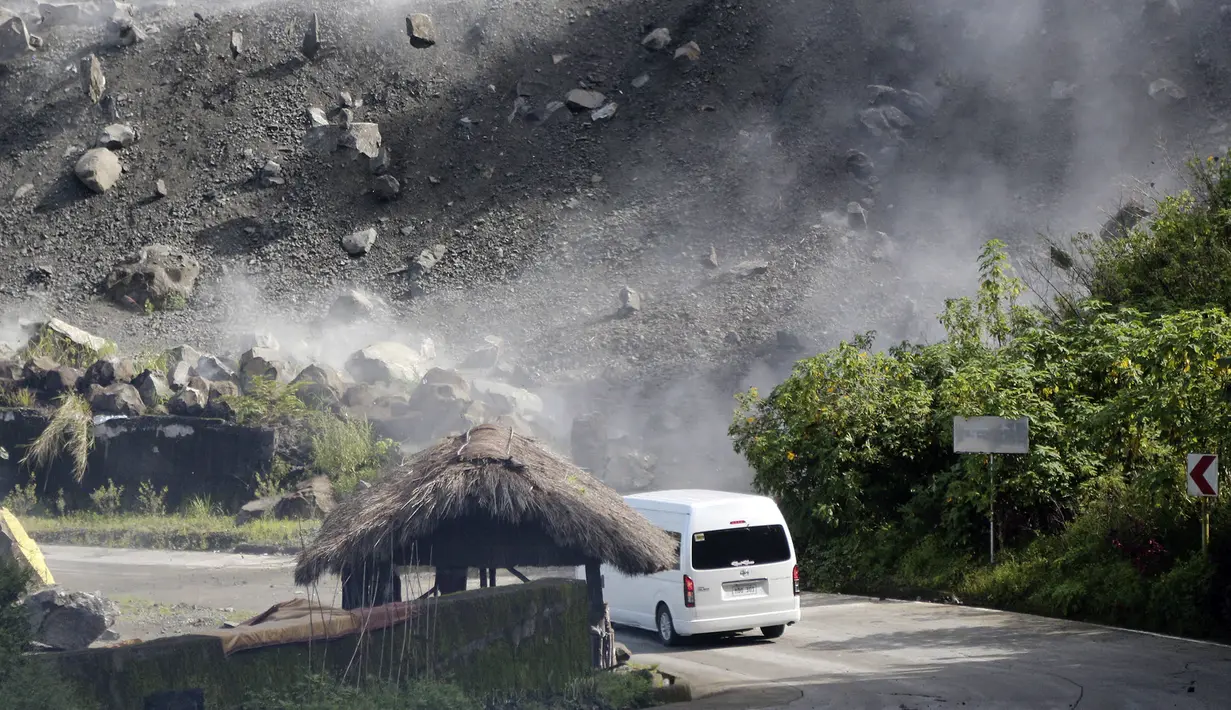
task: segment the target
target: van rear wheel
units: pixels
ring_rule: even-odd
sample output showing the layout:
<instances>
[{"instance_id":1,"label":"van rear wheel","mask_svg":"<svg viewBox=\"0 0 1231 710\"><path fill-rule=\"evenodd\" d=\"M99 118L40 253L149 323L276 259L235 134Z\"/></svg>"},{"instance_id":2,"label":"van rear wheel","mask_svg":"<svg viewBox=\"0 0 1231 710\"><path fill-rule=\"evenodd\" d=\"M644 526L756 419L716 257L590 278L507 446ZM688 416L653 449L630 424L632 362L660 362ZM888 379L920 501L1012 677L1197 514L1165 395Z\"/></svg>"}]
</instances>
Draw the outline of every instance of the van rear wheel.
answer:
<instances>
[{"instance_id":1,"label":"van rear wheel","mask_svg":"<svg viewBox=\"0 0 1231 710\"><path fill-rule=\"evenodd\" d=\"M773 626L761 627L761 631L764 637L770 639L775 639L780 637L784 634L786 627L785 625L775 625Z\"/></svg>"},{"instance_id":2,"label":"van rear wheel","mask_svg":"<svg viewBox=\"0 0 1231 710\"><path fill-rule=\"evenodd\" d=\"M660 603L656 612L656 624L660 641L665 646L673 646L678 644L680 637L674 630L673 619L668 607L664 604Z\"/></svg>"}]
</instances>

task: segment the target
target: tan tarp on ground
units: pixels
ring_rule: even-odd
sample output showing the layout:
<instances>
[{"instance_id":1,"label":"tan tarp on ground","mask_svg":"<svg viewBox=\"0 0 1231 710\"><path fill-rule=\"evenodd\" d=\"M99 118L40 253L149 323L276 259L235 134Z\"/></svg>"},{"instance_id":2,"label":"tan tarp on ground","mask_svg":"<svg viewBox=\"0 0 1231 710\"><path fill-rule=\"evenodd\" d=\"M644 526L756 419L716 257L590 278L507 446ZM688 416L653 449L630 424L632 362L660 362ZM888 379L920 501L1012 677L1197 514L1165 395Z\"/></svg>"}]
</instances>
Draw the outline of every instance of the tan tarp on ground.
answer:
<instances>
[{"instance_id":1,"label":"tan tarp on ground","mask_svg":"<svg viewBox=\"0 0 1231 710\"><path fill-rule=\"evenodd\" d=\"M231 629L202 632L203 635L217 636L222 640L224 653L228 655L243 650L283 644L325 640L383 628L412 619L423 607L419 602L398 602L374 608L350 611L314 604L302 598L291 601L278 603L264 612Z\"/></svg>"},{"instance_id":2,"label":"tan tarp on ground","mask_svg":"<svg viewBox=\"0 0 1231 710\"><path fill-rule=\"evenodd\" d=\"M8 509L0 506L0 557L11 557L23 566L32 570L37 583L46 586L51 586L55 583L39 547L27 534L20 522Z\"/></svg>"}]
</instances>

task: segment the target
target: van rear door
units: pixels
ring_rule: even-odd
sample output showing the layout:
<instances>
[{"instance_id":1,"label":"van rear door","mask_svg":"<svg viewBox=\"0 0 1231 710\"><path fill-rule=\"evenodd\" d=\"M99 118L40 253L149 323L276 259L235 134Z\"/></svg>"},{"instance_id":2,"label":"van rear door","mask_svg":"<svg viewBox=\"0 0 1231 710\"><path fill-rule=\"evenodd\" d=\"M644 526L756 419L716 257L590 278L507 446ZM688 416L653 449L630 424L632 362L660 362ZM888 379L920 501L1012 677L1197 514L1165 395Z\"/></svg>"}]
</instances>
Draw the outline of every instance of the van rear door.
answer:
<instances>
[{"instance_id":1,"label":"van rear door","mask_svg":"<svg viewBox=\"0 0 1231 710\"><path fill-rule=\"evenodd\" d=\"M794 557L788 531L782 523L766 524L734 523L725 528L700 531L691 533L689 564L696 589L696 619L721 618L786 610L794 605L793 573Z\"/></svg>"}]
</instances>

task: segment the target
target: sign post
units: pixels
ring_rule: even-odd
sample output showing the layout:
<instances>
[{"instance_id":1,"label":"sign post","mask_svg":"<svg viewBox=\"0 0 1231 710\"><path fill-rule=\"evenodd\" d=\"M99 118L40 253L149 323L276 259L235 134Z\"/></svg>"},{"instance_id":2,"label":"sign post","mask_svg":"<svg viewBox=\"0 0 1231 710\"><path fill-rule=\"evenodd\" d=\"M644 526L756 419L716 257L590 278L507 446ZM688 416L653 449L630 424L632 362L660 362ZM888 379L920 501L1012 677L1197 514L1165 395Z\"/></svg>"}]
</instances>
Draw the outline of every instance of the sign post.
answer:
<instances>
[{"instance_id":1,"label":"sign post","mask_svg":"<svg viewBox=\"0 0 1231 710\"><path fill-rule=\"evenodd\" d=\"M954 453L979 453L988 454L989 476L989 560L992 565L995 561L995 507L994 454L1029 454L1029 420L1025 417L1014 419L992 416L966 418L953 417Z\"/></svg>"},{"instance_id":2,"label":"sign post","mask_svg":"<svg viewBox=\"0 0 1231 710\"><path fill-rule=\"evenodd\" d=\"M1187 457L1187 471L1186 484L1188 496L1200 498L1202 506L1201 535L1202 549L1203 553L1207 550L1209 539L1209 499L1217 498L1219 487L1218 464L1218 456L1211 454L1199 454L1189 453Z\"/></svg>"}]
</instances>

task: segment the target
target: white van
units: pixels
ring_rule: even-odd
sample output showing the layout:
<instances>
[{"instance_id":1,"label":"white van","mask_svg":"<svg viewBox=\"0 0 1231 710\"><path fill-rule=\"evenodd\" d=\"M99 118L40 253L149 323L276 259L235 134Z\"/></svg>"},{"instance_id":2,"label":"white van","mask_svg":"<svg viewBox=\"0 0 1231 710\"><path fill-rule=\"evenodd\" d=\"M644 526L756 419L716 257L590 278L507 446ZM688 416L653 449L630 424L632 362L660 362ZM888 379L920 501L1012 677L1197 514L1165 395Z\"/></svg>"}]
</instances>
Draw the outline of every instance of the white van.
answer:
<instances>
[{"instance_id":1,"label":"white van","mask_svg":"<svg viewBox=\"0 0 1231 710\"><path fill-rule=\"evenodd\" d=\"M626 503L681 542L676 568L648 576L629 577L606 565L602 566L605 601L609 604L612 623L656 631L664 645L674 645L682 636L745 631L759 628L766 638L777 638L800 619L799 574L792 539L782 514L772 499L760 496L705 490L667 490L625 496Z\"/></svg>"}]
</instances>

